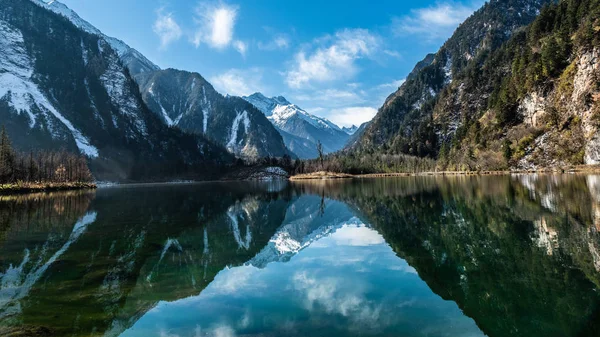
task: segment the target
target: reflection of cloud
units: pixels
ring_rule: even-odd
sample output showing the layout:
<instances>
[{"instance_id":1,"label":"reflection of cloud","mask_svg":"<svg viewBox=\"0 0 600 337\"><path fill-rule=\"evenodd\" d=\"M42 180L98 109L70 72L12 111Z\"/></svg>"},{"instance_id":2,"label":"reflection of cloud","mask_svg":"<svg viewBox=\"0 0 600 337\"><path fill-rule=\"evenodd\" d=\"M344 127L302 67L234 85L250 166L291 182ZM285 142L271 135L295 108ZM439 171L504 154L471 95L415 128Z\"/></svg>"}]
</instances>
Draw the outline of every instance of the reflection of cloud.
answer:
<instances>
[{"instance_id":1,"label":"reflection of cloud","mask_svg":"<svg viewBox=\"0 0 600 337\"><path fill-rule=\"evenodd\" d=\"M167 331L163 329L162 328L159 332L159 336L162 337L178 337L180 336L176 334L172 334Z\"/></svg>"},{"instance_id":2,"label":"reflection of cloud","mask_svg":"<svg viewBox=\"0 0 600 337\"><path fill-rule=\"evenodd\" d=\"M305 271L294 274L292 281L295 289L303 296L306 309L313 311L317 306L321 307L329 314L338 314L348 318L357 326L364 328L365 325L372 327L378 326L382 323L379 318L380 314L380 307L374 307L366 298L364 292L364 286L356 283L349 285L347 281L341 278L327 277L319 279L315 276L311 276Z\"/></svg>"},{"instance_id":3,"label":"reflection of cloud","mask_svg":"<svg viewBox=\"0 0 600 337\"><path fill-rule=\"evenodd\" d=\"M346 225L341 228L331 235L331 239L335 242L336 245L343 246L367 246L383 244L386 243L384 239L378 232L363 225L360 226Z\"/></svg>"},{"instance_id":4,"label":"reflection of cloud","mask_svg":"<svg viewBox=\"0 0 600 337\"><path fill-rule=\"evenodd\" d=\"M235 337L236 335L235 330L232 328L228 326L221 326L214 329L212 335L215 337Z\"/></svg>"},{"instance_id":5,"label":"reflection of cloud","mask_svg":"<svg viewBox=\"0 0 600 337\"><path fill-rule=\"evenodd\" d=\"M255 281L250 283L250 279L257 273L258 269L252 266L240 266L242 267L228 268L219 273L206 291L208 293L216 295L224 295L248 292L249 288L261 287Z\"/></svg>"},{"instance_id":6,"label":"reflection of cloud","mask_svg":"<svg viewBox=\"0 0 600 337\"><path fill-rule=\"evenodd\" d=\"M407 264L405 265L395 265L391 266L388 268L389 270L400 271L407 273L414 274L418 274L415 268L412 267Z\"/></svg>"}]
</instances>

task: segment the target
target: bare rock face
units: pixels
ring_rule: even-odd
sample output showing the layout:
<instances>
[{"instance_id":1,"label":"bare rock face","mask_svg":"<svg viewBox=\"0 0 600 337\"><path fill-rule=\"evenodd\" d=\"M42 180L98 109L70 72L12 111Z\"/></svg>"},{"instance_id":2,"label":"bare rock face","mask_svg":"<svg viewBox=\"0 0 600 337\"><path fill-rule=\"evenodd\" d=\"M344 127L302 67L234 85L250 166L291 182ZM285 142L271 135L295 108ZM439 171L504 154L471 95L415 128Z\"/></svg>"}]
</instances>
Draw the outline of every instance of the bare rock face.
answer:
<instances>
[{"instance_id":1,"label":"bare rock face","mask_svg":"<svg viewBox=\"0 0 600 337\"><path fill-rule=\"evenodd\" d=\"M600 134L596 133L588 142L586 146L584 161L585 159L585 164L590 165L595 165L600 164Z\"/></svg>"},{"instance_id":2,"label":"bare rock face","mask_svg":"<svg viewBox=\"0 0 600 337\"><path fill-rule=\"evenodd\" d=\"M546 108L545 101L545 97L541 96L534 92L527 96L523 101L520 107L520 109L523 115L523 120L526 125L532 127L538 127L542 126L542 118L545 113Z\"/></svg>"}]
</instances>

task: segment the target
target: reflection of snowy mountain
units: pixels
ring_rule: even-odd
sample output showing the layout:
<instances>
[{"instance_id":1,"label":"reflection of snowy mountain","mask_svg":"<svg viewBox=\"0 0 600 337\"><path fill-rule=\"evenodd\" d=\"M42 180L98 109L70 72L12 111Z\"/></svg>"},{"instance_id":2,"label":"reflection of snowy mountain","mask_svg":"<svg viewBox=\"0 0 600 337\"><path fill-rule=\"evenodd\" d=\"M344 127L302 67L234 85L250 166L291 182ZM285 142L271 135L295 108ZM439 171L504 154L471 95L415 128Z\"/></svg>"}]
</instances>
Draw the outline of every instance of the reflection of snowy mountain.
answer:
<instances>
[{"instance_id":1,"label":"reflection of snowy mountain","mask_svg":"<svg viewBox=\"0 0 600 337\"><path fill-rule=\"evenodd\" d=\"M362 221L354 216L348 207L342 203L328 199L324 201L324 207L322 207L320 197L316 196L304 196L292 203L287 212L283 224L273 236L269 242L248 264L261 268L272 262L287 262L300 251L315 242L334 233L339 229L346 225L361 225Z\"/></svg>"},{"instance_id":2,"label":"reflection of snowy mountain","mask_svg":"<svg viewBox=\"0 0 600 337\"><path fill-rule=\"evenodd\" d=\"M4 273L0 272L0 318L17 314L21 312L21 306L19 301L28 295L31 289L44 274L49 267L60 258L63 254L86 230L87 226L96 221L96 212L91 212L82 217L74 226L72 231L65 243L50 256L49 248L56 244L51 239L51 236L40 250L38 246L32 253L29 249L25 248L22 262L17 266L11 265Z\"/></svg>"}]
</instances>

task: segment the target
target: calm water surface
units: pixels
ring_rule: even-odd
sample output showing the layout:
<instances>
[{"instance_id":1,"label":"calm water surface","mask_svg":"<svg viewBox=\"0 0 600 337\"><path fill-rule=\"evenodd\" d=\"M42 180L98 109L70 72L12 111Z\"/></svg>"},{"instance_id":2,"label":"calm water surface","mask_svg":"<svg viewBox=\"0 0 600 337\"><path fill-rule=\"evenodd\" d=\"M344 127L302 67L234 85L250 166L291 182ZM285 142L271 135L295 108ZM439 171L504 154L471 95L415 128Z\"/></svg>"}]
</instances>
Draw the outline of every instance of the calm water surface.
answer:
<instances>
[{"instance_id":1,"label":"calm water surface","mask_svg":"<svg viewBox=\"0 0 600 337\"><path fill-rule=\"evenodd\" d=\"M600 336L600 177L579 175L490 177L423 177L289 184L284 182L133 186L105 188L92 192L73 192L0 197L0 336L191 336Z\"/></svg>"}]
</instances>

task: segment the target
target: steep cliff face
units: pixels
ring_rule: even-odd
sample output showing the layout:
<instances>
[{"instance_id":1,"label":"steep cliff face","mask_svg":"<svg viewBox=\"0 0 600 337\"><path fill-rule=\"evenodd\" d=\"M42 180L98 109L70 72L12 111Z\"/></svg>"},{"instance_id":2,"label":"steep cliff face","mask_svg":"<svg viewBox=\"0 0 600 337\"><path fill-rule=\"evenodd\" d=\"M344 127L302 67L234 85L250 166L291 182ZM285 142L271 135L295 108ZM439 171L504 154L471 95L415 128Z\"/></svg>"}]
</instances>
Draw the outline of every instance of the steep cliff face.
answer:
<instances>
[{"instance_id":1,"label":"steep cliff face","mask_svg":"<svg viewBox=\"0 0 600 337\"><path fill-rule=\"evenodd\" d=\"M152 111L163 120L166 125L178 128L190 133L203 135L228 149L232 153L238 156L252 159L266 156L279 157L292 153L286 148L281 136L262 113L249 103L238 97L230 96L224 97L215 90L200 74L171 69L151 72L143 72L135 76L144 100Z\"/></svg>"},{"instance_id":2,"label":"steep cliff face","mask_svg":"<svg viewBox=\"0 0 600 337\"><path fill-rule=\"evenodd\" d=\"M75 25L67 17L52 12L38 2L0 0L0 118L14 143L20 150L49 149L63 149L80 152L88 157L96 177L100 179L144 179L158 175L170 177L195 165L220 165L231 160L224 150L203 138L191 136L165 127L145 105L136 85L122 61L119 54L106 39L98 35L89 33Z\"/></svg>"},{"instance_id":3,"label":"steep cliff face","mask_svg":"<svg viewBox=\"0 0 600 337\"><path fill-rule=\"evenodd\" d=\"M461 25L435 56L430 55L418 64L398 91L390 95L360 139L348 148L355 151L371 151L395 154L401 153L438 159L440 167L452 169L482 169L533 168L587 163L592 164L598 162L597 109L598 81L597 34L599 1L519 1L491 1Z\"/></svg>"},{"instance_id":4,"label":"steep cliff face","mask_svg":"<svg viewBox=\"0 0 600 337\"><path fill-rule=\"evenodd\" d=\"M530 169L596 163L598 159L598 77L598 41L597 31L600 6L599 1L565 1L546 7L531 25L516 33L509 41L492 53L479 58L465 69L441 95L436 103L432 116L440 145L439 157L446 164L455 169L488 169L507 168Z\"/></svg>"}]
</instances>

